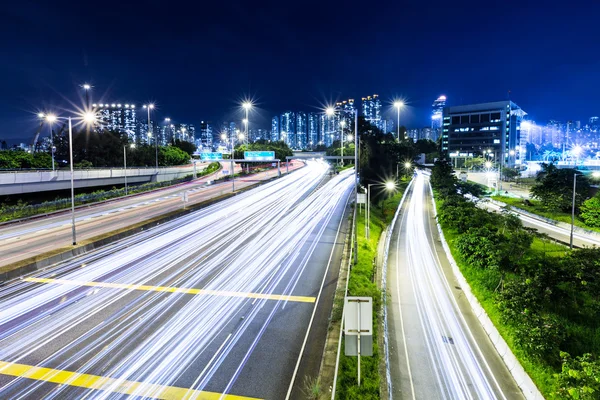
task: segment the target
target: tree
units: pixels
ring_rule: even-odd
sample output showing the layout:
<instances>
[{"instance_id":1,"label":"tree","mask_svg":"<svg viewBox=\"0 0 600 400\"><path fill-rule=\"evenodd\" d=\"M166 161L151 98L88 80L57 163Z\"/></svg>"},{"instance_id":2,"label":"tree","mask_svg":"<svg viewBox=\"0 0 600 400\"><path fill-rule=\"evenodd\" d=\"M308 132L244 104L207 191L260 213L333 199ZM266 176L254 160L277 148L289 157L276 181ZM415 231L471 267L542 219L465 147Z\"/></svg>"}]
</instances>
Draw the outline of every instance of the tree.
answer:
<instances>
[{"instance_id":1,"label":"tree","mask_svg":"<svg viewBox=\"0 0 600 400\"><path fill-rule=\"evenodd\" d=\"M513 180L519 176L519 171L515 168L511 168L506 167L502 168L502 177L506 180L511 181Z\"/></svg>"},{"instance_id":2,"label":"tree","mask_svg":"<svg viewBox=\"0 0 600 400\"><path fill-rule=\"evenodd\" d=\"M485 163L486 160L482 157L473 157L475 158L470 158L466 159L464 164L465 168L470 169L481 169L484 167Z\"/></svg>"},{"instance_id":3,"label":"tree","mask_svg":"<svg viewBox=\"0 0 600 400\"><path fill-rule=\"evenodd\" d=\"M542 164L543 169L536 178L536 183L531 189L531 193L532 197L539 199L544 207L551 211L560 211L567 212L571 210L572 204L574 174L579 172L574 169L559 169L553 164ZM577 209L589 197L590 187L588 179L584 176L578 176L575 200L575 205Z\"/></svg>"},{"instance_id":4,"label":"tree","mask_svg":"<svg viewBox=\"0 0 600 400\"><path fill-rule=\"evenodd\" d=\"M197 150L197 146L193 143L187 141L183 141L178 139L174 139L172 143L172 145L180 149L185 152L191 157L193 153Z\"/></svg>"},{"instance_id":5,"label":"tree","mask_svg":"<svg viewBox=\"0 0 600 400\"><path fill-rule=\"evenodd\" d=\"M580 210L580 217L584 220L585 224L591 227L600 227L600 197L596 196L587 200L581 205Z\"/></svg>"},{"instance_id":6,"label":"tree","mask_svg":"<svg viewBox=\"0 0 600 400\"><path fill-rule=\"evenodd\" d=\"M562 364L561 373L554 375L557 379L559 388L556 394L557 398L564 399L591 400L597 400L600 396L600 360L591 354L587 353L573 359L568 352L560 352L560 356L562 360Z\"/></svg>"}]
</instances>

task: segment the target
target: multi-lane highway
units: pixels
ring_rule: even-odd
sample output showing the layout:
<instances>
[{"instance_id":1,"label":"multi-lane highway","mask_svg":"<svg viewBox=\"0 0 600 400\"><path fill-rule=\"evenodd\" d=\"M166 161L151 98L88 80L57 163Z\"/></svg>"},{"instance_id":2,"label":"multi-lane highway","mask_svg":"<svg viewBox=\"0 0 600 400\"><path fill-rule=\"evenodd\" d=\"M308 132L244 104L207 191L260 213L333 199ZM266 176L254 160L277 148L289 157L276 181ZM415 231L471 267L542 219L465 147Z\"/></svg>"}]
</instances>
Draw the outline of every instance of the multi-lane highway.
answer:
<instances>
[{"instance_id":1,"label":"multi-lane highway","mask_svg":"<svg viewBox=\"0 0 600 400\"><path fill-rule=\"evenodd\" d=\"M418 173L406 198L400 217L392 230L388 263L388 291L391 296L388 305L388 313L390 340L390 366L393 385L392 394L395 399L516 399L524 397L482 328L454 279L436 229L427 177Z\"/></svg>"},{"instance_id":2,"label":"multi-lane highway","mask_svg":"<svg viewBox=\"0 0 600 400\"><path fill-rule=\"evenodd\" d=\"M238 399L249 398L284 399L290 394L300 397L294 382L301 384L306 374L315 374L324 344L324 331L333 296L345 229L344 214L353 185L353 175L347 171L323 183L326 166L310 161L307 166L285 177L157 227L0 287L0 398L14 399L119 398L126 396L177 399Z\"/></svg>"},{"instance_id":3,"label":"multi-lane highway","mask_svg":"<svg viewBox=\"0 0 600 400\"><path fill-rule=\"evenodd\" d=\"M204 201L232 191L232 182L221 182L206 187L207 182L224 175L220 172L210 176L180 185L91 206L78 208L76 212L77 241L82 242L93 237L125 228L175 210L183 208L182 194L186 192L188 196L188 204ZM58 248L70 246L72 242L71 225L71 216L68 211L44 218L35 219L22 223L5 225L0 228L0 266L9 264L48 252ZM274 169L235 180L235 189L238 190L254 184L258 181L276 177L278 171ZM296 162L290 169L295 170L304 164Z\"/></svg>"}]
</instances>

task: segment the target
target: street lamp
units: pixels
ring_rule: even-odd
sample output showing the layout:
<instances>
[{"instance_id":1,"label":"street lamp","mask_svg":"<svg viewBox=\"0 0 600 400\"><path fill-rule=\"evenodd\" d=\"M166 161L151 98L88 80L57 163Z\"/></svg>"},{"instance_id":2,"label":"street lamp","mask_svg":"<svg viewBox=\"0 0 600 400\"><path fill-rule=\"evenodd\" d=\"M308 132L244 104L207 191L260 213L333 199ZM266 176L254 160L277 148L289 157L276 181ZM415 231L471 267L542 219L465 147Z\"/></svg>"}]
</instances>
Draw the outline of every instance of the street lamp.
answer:
<instances>
[{"instance_id":1,"label":"street lamp","mask_svg":"<svg viewBox=\"0 0 600 400\"><path fill-rule=\"evenodd\" d=\"M72 142L73 144L72 133L72 117L61 118L53 116L52 120L64 119L68 120L68 124L69 128L68 132L69 134L69 159L70 169L71 177L70 175L71 191L71 198L72 240L72 244L75 245L77 244L76 237L76 231L74 210L75 206L74 197L74 177L73 154L73 149ZM95 113L91 112L86 112L81 115L79 115L79 119L83 120L84 123L89 126L96 122L96 117Z\"/></svg>"},{"instance_id":2,"label":"street lamp","mask_svg":"<svg viewBox=\"0 0 600 400\"><path fill-rule=\"evenodd\" d=\"M56 123L57 118L54 114L49 114L45 116L45 120L48 122L50 129L51 149L52 169L54 172L55 170L55 147L53 141L53 132L52 125L55 121Z\"/></svg>"},{"instance_id":3,"label":"street lamp","mask_svg":"<svg viewBox=\"0 0 600 400\"><path fill-rule=\"evenodd\" d=\"M147 133L148 141L150 144L150 139L152 136L150 121L150 111L156 106L152 103L151 103L147 105L143 105L143 108L147 109L147 117L148 129ZM155 138L155 167L158 174L158 133Z\"/></svg>"},{"instance_id":4,"label":"street lamp","mask_svg":"<svg viewBox=\"0 0 600 400\"><path fill-rule=\"evenodd\" d=\"M246 101L242 103L242 107L244 108L245 112L245 117L244 121L245 127L245 137L248 138L249 122L249 111L252 107L253 105L250 101Z\"/></svg>"},{"instance_id":5,"label":"street lamp","mask_svg":"<svg viewBox=\"0 0 600 400\"><path fill-rule=\"evenodd\" d=\"M86 83L85 83L80 86L85 90L86 103L85 104L86 108L89 108L89 92L92 87L90 84Z\"/></svg>"},{"instance_id":6,"label":"street lamp","mask_svg":"<svg viewBox=\"0 0 600 400\"><path fill-rule=\"evenodd\" d=\"M355 265L358 261L358 257L357 254L358 250L357 239L357 227L356 223L357 217L358 192L358 142L358 113L357 109L345 111L349 113L354 113L354 120L355 128L354 137L355 147L354 162L355 160L354 169L355 180L354 191L355 198L354 217L354 259ZM334 108L330 106L326 108L326 115L332 116L335 112ZM342 136L343 138L343 131Z\"/></svg>"},{"instance_id":7,"label":"street lamp","mask_svg":"<svg viewBox=\"0 0 600 400\"><path fill-rule=\"evenodd\" d=\"M123 146L124 164L124 176L125 192L126 197L128 194L127 175L127 168L126 149L126 145ZM133 149L135 148L135 144L133 142L131 145L130 143L130 148Z\"/></svg>"},{"instance_id":8,"label":"street lamp","mask_svg":"<svg viewBox=\"0 0 600 400\"><path fill-rule=\"evenodd\" d=\"M395 101L393 104L394 106L397 110L397 137L398 143L400 140L400 110L404 105L405 104L401 101Z\"/></svg>"}]
</instances>

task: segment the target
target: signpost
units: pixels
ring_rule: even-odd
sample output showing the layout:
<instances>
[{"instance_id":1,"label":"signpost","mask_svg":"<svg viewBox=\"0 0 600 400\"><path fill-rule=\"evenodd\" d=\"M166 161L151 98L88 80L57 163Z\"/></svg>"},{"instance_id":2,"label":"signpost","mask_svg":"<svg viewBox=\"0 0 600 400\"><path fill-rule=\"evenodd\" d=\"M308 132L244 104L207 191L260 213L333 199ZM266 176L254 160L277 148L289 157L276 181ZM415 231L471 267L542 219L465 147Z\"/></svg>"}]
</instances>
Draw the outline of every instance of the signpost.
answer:
<instances>
[{"instance_id":1,"label":"signpost","mask_svg":"<svg viewBox=\"0 0 600 400\"><path fill-rule=\"evenodd\" d=\"M361 204L366 204L366 194L362 193L358 193L357 196L357 203L359 204L359 208Z\"/></svg>"},{"instance_id":2,"label":"signpost","mask_svg":"<svg viewBox=\"0 0 600 400\"><path fill-rule=\"evenodd\" d=\"M358 356L358 386L360 386L360 363L361 355L366 356L373 356L372 321L372 312L373 306L371 297L345 297L344 315L345 351L345 356Z\"/></svg>"},{"instance_id":3,"label":"signpost","mask_svg":"<svg viewBox=\"0 0 600 400\"><path fill-rule=\"evenodd\" d=\"M219 152L203 152L201 153L200 154L201 160L206 161L215 161L222 160L223 158L223 153Z\"/></svg>"},{"instance_id":4,"label":"signpost","mask_svg":"<svg viewBox=\"0 0 600 400\"><path fill-rule=\"evenodd\" d=\"M247 160L252 160L259 161L263 160L266 161L275 159L275 155L274 151L245 151L244 154L244 159Z\"/></svg>"}]
</instances>

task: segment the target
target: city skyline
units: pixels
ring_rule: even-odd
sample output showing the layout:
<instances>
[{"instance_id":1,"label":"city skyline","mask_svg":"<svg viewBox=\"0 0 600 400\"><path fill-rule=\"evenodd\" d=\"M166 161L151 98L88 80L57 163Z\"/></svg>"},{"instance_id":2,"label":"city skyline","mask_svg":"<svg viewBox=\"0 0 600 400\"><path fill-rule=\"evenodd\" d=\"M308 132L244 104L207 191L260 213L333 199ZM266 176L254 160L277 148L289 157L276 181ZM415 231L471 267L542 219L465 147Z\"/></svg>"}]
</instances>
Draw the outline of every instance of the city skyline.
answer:
<instances>
[{"instance_id":1,"label":"city skyline","mask_svg":"<svg viewBox=\"0 0 600 400\"><path fill-rule=\"evenodd\" d=\"M224 12L216 6L205 7L202 20L210 23L197 24L196 14L181 6L169 8L170 17L148 29L146 22L163 12L160 4L119 6L119 13L114 13L110 2L98 8L91 4L60 1L50 5L40 2L33 7L22 4L7 4L0 33L13 39L2 44L3 63L0 70L6 78L0 105L0 136L28 138L33 116L37 110L51 107L70 109L81 102L79 84L91 83L94 100L113 99L136 99L156 102L159 109L177 112L181 119L198 125L201 120L241 120L236 105L247 96L257 103L250 122L267 129L271 116L283 109L318 112L318 108L345 98L358 98L367 93L379 93L385 114L388 101L401 96L407 104L403 119L407 127L428 126L431 101L444 93L454 105L511 99L527 109L536 120L585 120L598 114L596 98L600 85L598 77L600 55L588 49L595 49L594 18L600 5L562 10L524 5L517 10L499 5L478 6L474 4L381 4L376 7L364 7L356 14L354 8L323 4L316 15L309 4L265 7L239 3ZM325 41L332 33L345 31L344 40L356 46L327 46ZM71 22L81 15L87 16L77 34L70 32ZM558 31L555 27L565 20L578 21L571 29ZM359 30L377 31L377 42L363 38ZM469 39L474 31L485 48L473 47ZM507 29L516 40L506 41ZM398 23L402 24L401 34L395 29ZM507 57L491 57L501 53Z\"/></svg>"}]
</instances>

